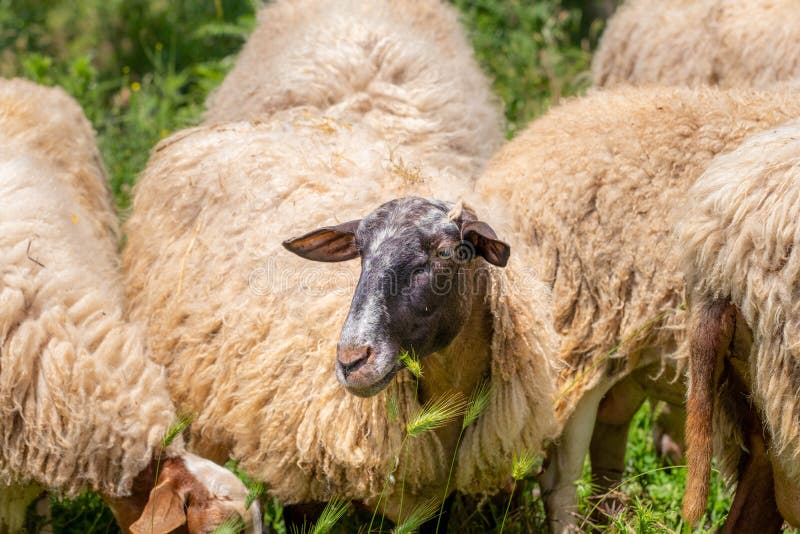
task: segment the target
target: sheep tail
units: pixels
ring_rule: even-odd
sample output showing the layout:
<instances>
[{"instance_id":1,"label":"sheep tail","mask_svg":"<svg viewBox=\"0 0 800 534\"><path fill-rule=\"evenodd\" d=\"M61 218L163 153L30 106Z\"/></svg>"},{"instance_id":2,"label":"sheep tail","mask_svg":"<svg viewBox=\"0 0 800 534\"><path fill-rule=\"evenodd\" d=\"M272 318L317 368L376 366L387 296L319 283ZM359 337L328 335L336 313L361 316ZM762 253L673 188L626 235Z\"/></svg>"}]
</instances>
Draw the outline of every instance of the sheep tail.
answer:
<instances>
[{"instance_id":1,"label":"sheep tail","mask_svg":"<svg viewBox=\"0 0 800 534\"><path fill-rule=\"evenodd\" d=\"M735 309L727 299L716 299L702 302L692 327L691 338L691 351L689 361L689 383L686 430L688 474L682 512L683 518L692 527L701 517L705 510L709 492L711 463L713 454L713 435L712 422L714 410L714 402L723 365L723 359L732 337L735 314Z\"/></svg>"}]
</instances>

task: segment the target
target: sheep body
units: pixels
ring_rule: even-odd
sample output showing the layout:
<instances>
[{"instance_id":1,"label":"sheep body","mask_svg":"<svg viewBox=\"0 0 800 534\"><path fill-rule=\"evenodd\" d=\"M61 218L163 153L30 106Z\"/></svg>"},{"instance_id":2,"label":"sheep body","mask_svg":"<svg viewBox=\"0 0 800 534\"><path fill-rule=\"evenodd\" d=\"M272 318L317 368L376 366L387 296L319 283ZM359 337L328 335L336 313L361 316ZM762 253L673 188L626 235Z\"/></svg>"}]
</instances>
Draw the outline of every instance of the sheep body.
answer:
<instances>
[{"instance_id":1,"label":"sheep body","mask_svg":"<svg viewBox=\"0 0 800 534\"><path fill-rule=\"evenodd\" d=\"M415 147L416 158L473 177L502 140L500 108L486 78L475 61L473 50L460 27L456 10L438 1L385 0L380 2L307 0L298 1L280 0L261 10L257 28L243 49L234 68L208 102L207 122L230 122L240 120L263 120L280 110L303 106L329 117L370 126L391 144Z\"/></svg>"},{"instance_id":2,"label":"sheep body","mask_svg":"<svg viewBox=\"0 0 800 534\"><path fill-rule=\"evenodd\" d=\"M33 481L71 496L87 486L110 495L120 495L129 490L132 481L160 448L160 439L174 418L174 408L167 393L164 371L145 357L142 329L123 320L123 295L116 249L117 226L91 128L77 104L59 89L46 89L20 79L0 82L0 133L2 137L0 198L4 207L0 215L0 349L2 368L0 379L0 440L0 484L12 485Z\"/></svg>"},{"instance_id":3,"label":"sheep body","mask_svg":"<svg viewBox=\"0 0 800 534\"><path fill-rule=\"evenodd\" d=\"M777 83L800 78L800 28L792 22L800 19L800 5L792 0L632 0L623 5L609 22L593 60L592 69L594 83L599 86L610 86L623 83L639 85L654 84L689 85L719 85L723 87L743 87L766 88Z\"/></svg>"},{"instance_id":4,"label":"sheep body","mask_svg":"<svg viewBox=\"0 0 800 534\"><path fill-rule=\"evenodd\" d=\"M126 226L129 240L123 257L135 315L148 318L155 356L168 367L171 390L178 406L198 413L192 444L209 454L233 455L250 474L267 482L271 492L287 503L329 499L334 494L370 502L381 492L399 454L407 421L420 409L413 380L404 372L389 390L369 399L352 396L337 383L333 367L336 342L358 274L358 265L315 266L285 251L279 242L303 229L356 218L380 203L410 193L448 197L458 179L425 167L418 169L398 168L397 160L410 160L414 149L393 147L367 127L309 116L301 109L258 124L239 123L198 127L163 141L156 149L136 189L133 214ZM548 415L549 369L539 354L505 354L493 361L498 377L492 403L498 413L492 431L499 434L509 417L520 433L507 437L504 448L539 446L530 435L556 435L552 417ZM435 434L429 433L413 439L414 452L405 468L407 494L424 494L445 480L449 457ZM547 329L527 334L520 325L510 328L506 310L502 329L508 344L545 345ZM390 396L397 397L398 421L390 420L387 403ZM505 299L498 295L495 306L502 311Z\"/></svg>"},{"instance_id":5,"label":"sheep body","mask_svg":"<svg viewBox=\"0 0 800 534\"><path fill-rule=\"evenodd\" d=\"M232 454L248 472L268 483L272 493L287 503L329 499L334 494L370 502L383 490L385 476L393 470L405 432L404 424L419 408L414 383L403 373L393 391L368 399L352 397L337 382L333 371L335 344L357 276L356 266L312 267L278 245L301 229L359 217L382 202L411 193L453 199L471 186L490 152L502 142L502 122L496 100L474 59L452 7L442 3L399 0L333 3L308 0L301 2L276 1L261 12L260 23L224 84L210 99L205 126L178 133L157 146L137 187L124 261L134 314L148 320L157 359L168 367L171 392L178 406L198 413L192 444L217 459ZM550 367L533 364L540 355L532 354L527 362L498 358L504 374L498 383L514 382L513 390L498 386L493 405L507 408L508 417L536 420L533 431L521 431L504 444L537 447L531 435L555 435L554 421L544 408ZM407 493L426 494L443 484L449 455L435 433L414 439L415 453L404 469ZM546 333L527 336L505 326L508 342L541 345ZM388 420L388 396L397 396L399 422Z\"/></svg>"},{"instance_id":6,"label":"sheep body","mask_svg":"<svg viewBox=\"0 0 800 534\"><path fill-rule=\"evenodd\" d=\"M508 214L499 233L512 236L512 242L527 244L514 252L532 267L531 273L552 288L554 328L563 337L557 360L563 363L557 409L561 420L567 417L585 391L602 380L618 377L656 357L652 351L675 352L682 343L685 314L682 309L684 285L677 254L669 248L672 210L714 155L734 148L747 134L773 126L800 113L800 102L789 93L679 88L623 88L612 91L596 92L551 110L498 152L477 184L477 197L492 202L494 214Z\"/></svg>"},{"instance_id":7,"label":"sheep body","mask_svg":"<svg viewBox=\"0 0 800 534\"><path fill-rule=\"evenodd\" d=\"M682 246L685 269L692 293L697 298L728 298L739 310L752 331L752 350L745 356L755 405L762 414L770 436L770 447L791 483L800 486L800 469L797 458L800 453L799 409L795 400L800 394L800 374L798 370L797 338L800 326L796 295L800 273L800 255L796 249L800 236L796 221L800 213L800 190L797 185L800 174L800 123L796 120L751 136L734 151L716 158L690 190L689 202L677 230L678 239ZM731 480L735 479L743 442L737 423L736 413L726 413L726 403L718 402L713 415L716 451L722 460L723 472Z\"/></svg>"}]
</instances>

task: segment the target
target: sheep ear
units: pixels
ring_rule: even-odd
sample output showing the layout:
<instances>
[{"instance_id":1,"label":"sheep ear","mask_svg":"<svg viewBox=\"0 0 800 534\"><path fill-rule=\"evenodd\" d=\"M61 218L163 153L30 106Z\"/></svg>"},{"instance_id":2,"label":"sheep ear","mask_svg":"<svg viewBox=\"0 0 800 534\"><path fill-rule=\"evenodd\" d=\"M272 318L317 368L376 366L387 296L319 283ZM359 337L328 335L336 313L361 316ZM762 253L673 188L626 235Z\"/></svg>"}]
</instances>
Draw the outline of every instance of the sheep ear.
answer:
<instances>
[{"instance_id":1,"label":"sheep ear","mask_svg":"<svg viewBox=\"0 0 800 534\"><path fill-rule=\"evenodd\" d=\"M481 221L475 220L464 222L461 228L461 235L463 240L472 244L475 249L476 254L482 257L491 264L501 267L506 267L510 254L510 246L504 242L499 240L493 229L487 224Z\"/></svg>"},{"instance_id":2,"label":"sheep ear","mask_svg":"<svg viewBox=\"0 0 800 534\"><path fill-rule=\"evenodd\" d=\"M353 259L359 255L355 245L355 232L361 220L354 220L336 226L319 228L302 236L284 241L283 246L292 253L309 260L324 262L338 262Z\"/></svg>"},{"instance_id":3,"label":"sheep ear","mask_svg":"<svg viewBox=\"0 0 800 534\"><path fill-rule=\"evenodd\" d=\"M140 518L130 526L130 533L135 534L167 534L187 522L183 500L174 490L170 480L166 480L154 488L151 492L148 501Z\"/></svg>"}]
</instances>

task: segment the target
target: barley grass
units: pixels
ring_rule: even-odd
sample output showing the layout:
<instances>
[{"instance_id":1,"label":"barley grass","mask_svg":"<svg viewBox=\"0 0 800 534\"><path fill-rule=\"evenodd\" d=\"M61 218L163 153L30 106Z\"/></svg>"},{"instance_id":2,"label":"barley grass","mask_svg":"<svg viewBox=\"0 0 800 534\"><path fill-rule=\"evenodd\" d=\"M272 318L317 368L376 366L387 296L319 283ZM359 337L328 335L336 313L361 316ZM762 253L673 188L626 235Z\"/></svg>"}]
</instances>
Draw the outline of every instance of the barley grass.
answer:
<instances>
[{"instance_id":1,"label":"barley grass","mask_svg":"<svg viewBox=\"0 0 800 534\"><path fill-rule=\"evenodd\" d=\"M512 461L511 475L513 479L513 482L508 501L499 530L500 534L503 532L513 499L516 488L518 482L524 479L533 469L536 463L536 455L528 451L523 451L522 453L514 455Z\"/></svg>"},{"instance_id":2,"label":"barley grass","mask_svg":"<svg viewBox=\"0 0 800 534\"><path fill-rule=\"evenodd\" d=\"M431 499L414 508L404 520L395 527L392 534L410 534L417 531L422 525L433 518L438 509L438 503L435 499Z\"/></svg>"},{"instance_id":3,"label":"barley grass","mask_svg":"<svg viewBox=\"0 0 800 534\"><path fill-rule=\"evenodd\" d=\"M489 401L491 394L491 390L489 381L484 379L480 382L471 395L466 407L461 427L454 451L452 456L447 479L441 502L439 513L436 526L436 533L438 534L441 522L441 518L444 512L444 507L449 491L449 487L462 438L465 430L478 419L488 406Z\"/></svg>"}]
</instances>

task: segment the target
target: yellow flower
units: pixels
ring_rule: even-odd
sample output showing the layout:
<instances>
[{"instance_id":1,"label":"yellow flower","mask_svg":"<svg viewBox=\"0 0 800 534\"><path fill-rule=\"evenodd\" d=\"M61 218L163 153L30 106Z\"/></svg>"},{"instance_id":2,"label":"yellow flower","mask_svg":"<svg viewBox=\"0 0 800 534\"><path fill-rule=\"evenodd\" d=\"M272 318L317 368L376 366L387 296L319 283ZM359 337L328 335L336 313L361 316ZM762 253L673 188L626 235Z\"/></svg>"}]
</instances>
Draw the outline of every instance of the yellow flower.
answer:
<instances>
[{"instance_id":1,"label":"yellow flower","mask_svg":"<svg viewBox=\"0 0 800 534\"><path fill-rule=\"evenodd\" d=\"M134 92L139 92L141 89L141 85L139 82L135 82L135 81L131 83L131 90Z\"/></svg>"}]
</instances>

